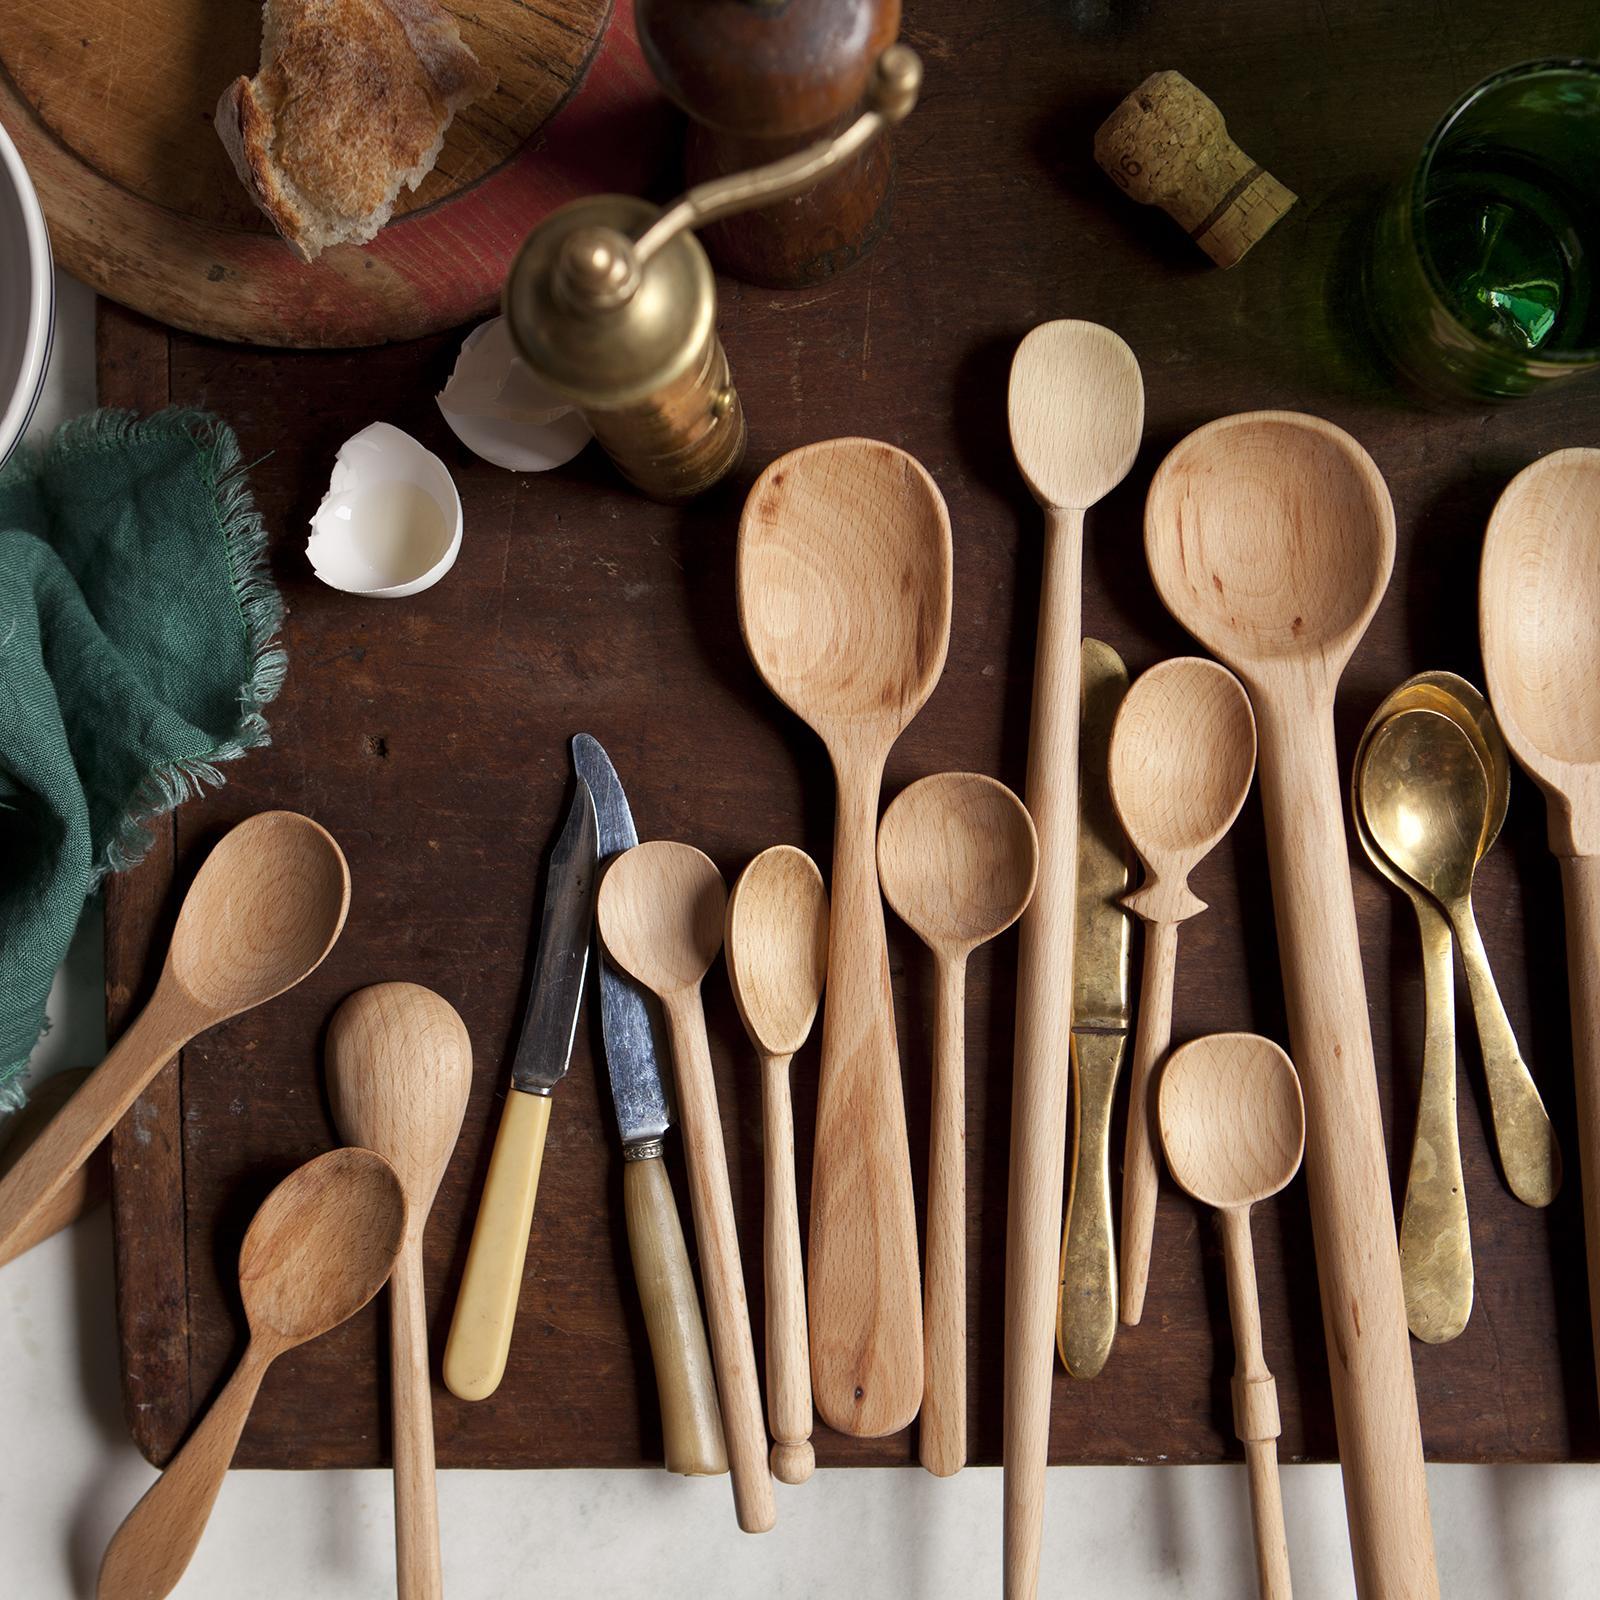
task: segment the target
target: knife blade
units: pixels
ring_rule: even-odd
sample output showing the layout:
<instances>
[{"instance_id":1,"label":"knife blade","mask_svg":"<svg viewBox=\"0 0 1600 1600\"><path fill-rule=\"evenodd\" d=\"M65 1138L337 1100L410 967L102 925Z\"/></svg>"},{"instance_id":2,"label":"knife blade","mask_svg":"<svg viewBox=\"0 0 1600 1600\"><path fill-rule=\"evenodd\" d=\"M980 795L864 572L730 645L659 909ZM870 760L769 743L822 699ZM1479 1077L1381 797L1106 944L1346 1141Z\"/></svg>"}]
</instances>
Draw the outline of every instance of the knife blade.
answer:
<instances>
[{"instance_id":1,"label":"knife blade","mask_svg":"<svg viewBox=\"0 0 1600 1600\"><path fill-rule=\"evenodd\" d=\"M664 1137L672 1122L661 1067L661 1033L657 1003L602 951L597 956L604 1050L624 1159L623 1194L630 1251L651 1349L661 1407L665 1466L682 1475L718 1475L728 1471L728 1460L705 1326L676 1205L663 1158ZM603 864L639 843L625 792L606 751L593 736L582 732L571 741L575 770L594 798L599 854Z\"/></svg>"},{"instance_id":2,"label":"knife blade","mask_svg":"<svg viewBox=\"0 0 1600 1600\"><path fill-rule=\"evenodd\" d=\"M1117 1328L1117 1293L1110 1181L1110 1122L1114 1091L1126 1049L1131 1019L1130 972L1132 917L1119 903L1130 882L1133 854L1111 801L1107 765L1112 725L1130 684L1127 670L1116 651L1099 640L1083 640L1078 869L1071 1042L1072 1141L1069 1189L1062 1243L1057 1341L1064 1364L1074 1377L1093 1378L1104 1368Z\"/></svg>"},{"instance_id":3,"label":"knife blade","mask_svg":"<svg viewBox=\"0 0 1600 1600\"><path fill-rule=\"evenodd\" d=\"M447 1387L462 1400L483 1400L497 1388L506 1366L522 1281L551 1106L551 1092L568 1071L579 1015L591 941L598 862L596 813L590 791L581 778L550 861L532 982L513 1066L444 1355L443 1373Z\"/></svg>"}]
</instances>

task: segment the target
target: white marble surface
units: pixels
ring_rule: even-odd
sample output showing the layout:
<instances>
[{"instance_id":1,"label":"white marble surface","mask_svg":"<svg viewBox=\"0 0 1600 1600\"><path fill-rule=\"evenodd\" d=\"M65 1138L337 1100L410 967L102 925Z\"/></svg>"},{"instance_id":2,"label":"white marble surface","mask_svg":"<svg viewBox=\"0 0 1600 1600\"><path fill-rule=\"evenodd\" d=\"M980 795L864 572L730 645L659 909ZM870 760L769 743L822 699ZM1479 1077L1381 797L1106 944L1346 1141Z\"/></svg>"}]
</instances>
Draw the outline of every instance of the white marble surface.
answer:
<instances>
[{"instance_id":1,"label":"white marble surface","mask_svg":"<svg viewBox=\"0 0 1600 1600\"><path fill-rule=\"evenodd\" d=\"M654 1600L706 1600L706 1596L836 1597L920 1600L999 1595L1000 1473L973 1469L945 1482L908 1470L822 1473L802 1488L779 1487L779 1528L757 1539L736 1531L726 1481L680 1481L660 1472L444 1473L439 1485L447 1588L453 1600L493 1600L530 1593L551 1600L646 1596ZM0 1595L22 1600L87 1600L105 1540L154 1475L129 1444L121 1419L108 1219L103 1212L0 1272ZM1062 1468L1050 1473L1043 1594L1115 1600L1245 1600L1254 1590L1242 1468ZM394 1592L389 1478L381 1473L237 1474L228 1483L180 1595L248 1600L330 1596L377 1600ZM1600 1468L1454 1468L1430 1470L1443 1593L1452 1600L1547 1600L1595 1593L1593 1522ZM1336 1469L1292 1467L1285 1472L1286 1516L1299 1600L1340 1600L1353 1592ZM36 1072L95 1061L101 1048L98 920L83 931L56 990L56 1026L39 1051ZM57 358L40 426L92 404L92 298L63 280Z\"/></svg>"}]
</instances>

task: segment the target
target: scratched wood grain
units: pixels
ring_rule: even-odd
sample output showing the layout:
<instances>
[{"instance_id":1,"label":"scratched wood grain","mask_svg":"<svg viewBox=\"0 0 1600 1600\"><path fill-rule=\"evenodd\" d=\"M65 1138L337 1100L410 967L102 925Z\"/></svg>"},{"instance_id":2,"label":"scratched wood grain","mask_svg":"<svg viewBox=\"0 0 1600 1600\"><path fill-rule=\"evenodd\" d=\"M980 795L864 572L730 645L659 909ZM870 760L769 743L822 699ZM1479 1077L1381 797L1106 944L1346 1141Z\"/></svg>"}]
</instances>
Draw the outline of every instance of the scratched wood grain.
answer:
<instances>
[{"instance_id":1,"label":"scratched wood grain","mask_svg":"<svg viewBox=\"0 0 1600 1600\"><path fill-rule=\"evenodd\" d=\"M453 360L454 335L366 353L268 354L172 337L168 393L234 421L272 528L293 670L273 713L274 745L232 768L226 788L179 813L172 867L181 883L225 826L269 804L302 808L333 829L351 858L355 898L345 939L301 990L199 1039L184 1054L180 1091L152 1104L147 1131L169 1151L165 1166L117 1167L122 1331L136 1439L163 1458L243 1344L233 1265L244 1223L272 1182L334 1137L317 1059L328 1014L350 989L389 977L433 985L467 1018L478 1060L472 1104L428 1231L429 1316L442 1343L520 1010L543 854L566 799L568 735L587 728L605 742L630 792L642 834L698 843L730 874L764 845L787 839L827 860L832 794L820 745L763 691L736 632L732 554L742 493L767 460L803 441L860 431L911 449L944 488L955 529L955 627L944 680L889 761L888 792L939 768L975 768L1023 784L1039 551L1039 516L1009 461L1003 395L1011 350L1032 323L1064 314L1108 321L1142 357L1149 400L1148 439L1131 479L1089 518L1085 620L1138 670L1189 645L1156 601L1142 559L1140 508L1154 465L1186 430L1225 411L1279 405L1327 414L1369 446L1393 489L1401 535L1395 580L1339 699L1343 758L1385 691L1425 665L1481 676L1474 626L1476 553L1487 512L1506 479L1543 449L1600 441L1600 387L1592 384L1499 410L1425 411L1394 397L1351 327L1353 230L1456 93L1509 60L1570 49L1585 9L1574 0L1514 16L1489 0L1433 8L1240 0L1227 18L1172 1L975 7L934 0L911 9L909 34L928 62L927 98L901 133L893 222L872 260L819 293L788 296L723 285L725 342L751 418L751 451L739 477L685 511L630 496L594 451L551 477L515 478L468 458L443 428L432 400ZM479 1407L436 1393L440 1462L456 1466L630 1466L660 1461L659 1422L623 1231L616 1147L591 1018L556 1100L516 1339L503 1388ZM1487 1142L1481 1068L1465 1032L1462 1130L1478 1267L1478 1307L1459 1342L1414 1350L1426 1441L1436 1460L1557 1460L1600 1455L1574 1181L1547 1214L1525 1211L1501 1186ZM1210 1225L1169 1186L1162 1190L1146 1322L1121 1335L1098 1381L1055 1380L1053 1459L1212 1461L1233 1456L1222 1260ZM1091 130L1131 85L1170 64L1215 97L1240 141L1303 199L1237 270L1216 272L1161 214L1131 205L1092 165ZM347 599L311 581L301 543L339 441L375 417L409 428L446 458L462 487L467 528L458 566L437 590L395 605ZM975 1462L999 1456L1004 1208L1015 946L1008 936L973 958L969 1047L970 1438ZM1478 912L1508 1009L1576 1166L1558 885L1537 796L1519 775L1503 841L1484 866ZM1175 1037L1245 1026L1285 1039L1259 808L1255 800L1193 884L1212 909L1188 930L1176 980ZM248 1466L373 1465L387 1450L381 1304L273 1369L239 1457ZM1266 1351L1280 1382L1285 1459L1328 1458L1334 1444L1305 1198L1298 1183L1256 1220ZM1353 870L1394 1181L1403 1183L1421 1058L1422 990L1409 908L1360 863ZM720 969L707 994L745 1261L760 1261L759 1082ZM927 954L896 926L891 935L918 1196L924 1189L933 979ZM136 987L160 875L160 859L110 916L115 982ZM912 1437L850 1442L817 1428L821 1464L910 1463ZM815 1081L814 1044L794 1068L803 1215ZM108 340L102 347L105 396L148 401ZM184 1293L148 1268L180 1251Z\"/></svg>"}]
</instances>

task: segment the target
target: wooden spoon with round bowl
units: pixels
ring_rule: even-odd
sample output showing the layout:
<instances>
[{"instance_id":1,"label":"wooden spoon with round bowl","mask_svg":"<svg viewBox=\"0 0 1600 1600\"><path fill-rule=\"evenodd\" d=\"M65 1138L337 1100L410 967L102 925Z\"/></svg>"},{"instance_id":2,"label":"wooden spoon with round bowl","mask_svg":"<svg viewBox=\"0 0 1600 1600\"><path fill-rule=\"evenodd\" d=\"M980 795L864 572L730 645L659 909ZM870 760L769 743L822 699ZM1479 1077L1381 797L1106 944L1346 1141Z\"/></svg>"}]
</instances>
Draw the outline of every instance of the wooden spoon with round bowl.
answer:
<instances>
[{"instance_id":1,"label":"wooden spoon with round bowl","mask_svg":"<svg viewBox=\"0 0 1600 1600\"><path fill-rule=\"evenodd\" d=\"M1033 893L1038 869L1038 841L1024 804L1004 785L979 773L949 772L924 778L905 789L886 810L878 834L878 864L884 895L891 907L934 954L937 971L937 1000L928 1184L924 1318L925 1388L919 1434L919 1455L925 1469L942 1477L964 1466L967 1450L967 1313L965 1147L965 982L968 957L975 948L999 935L1022 915Z\"/></svg>"}]
</instances>

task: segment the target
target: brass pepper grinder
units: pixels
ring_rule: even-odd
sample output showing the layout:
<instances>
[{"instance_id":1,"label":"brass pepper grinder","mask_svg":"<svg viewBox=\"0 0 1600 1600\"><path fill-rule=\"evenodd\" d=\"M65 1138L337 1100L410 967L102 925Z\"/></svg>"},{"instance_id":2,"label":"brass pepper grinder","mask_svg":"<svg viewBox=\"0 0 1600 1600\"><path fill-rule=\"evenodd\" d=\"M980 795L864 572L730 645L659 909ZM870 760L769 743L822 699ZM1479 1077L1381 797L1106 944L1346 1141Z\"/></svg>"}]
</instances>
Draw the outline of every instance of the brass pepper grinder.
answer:
<instances>
[{"instance_id":1,"label":"brass pepper grinder","mask_svg":"<svg viewBox=\"0 0 1600 1600\"><path fill-rule=\"evenodd\" d=\"M636 23L642 51L666 92L691 119L685 147L686 181L692 185L775 160L838 132L856 115L871 81L875 62L899 34L901 0L636 0ZM887 142L879 141L862 150L801 197L709 229L703 242L718 269L751 284L782 288L810 287L831 277L870 251L885 223L892 166Z\"/></svg>"},{"instance_id":2,"label":"brass pepper grinder","mask_svg":"<svg viewBox=\"0 0 1600 1600\"><path fill-rule=\"evenodd\" d=\"M528 236L513 264L504 292L504 308L514 346L535 375L579 410L624 476L647 495L671 502L706 490L739 463L746 442L744 415L716 327L716 294L710 262L692 230L726 216L799 194L855 156L883 130L909 114L920 88L921 61L908 47L893 44L878 58L863 114L842 133L776 163L700 185L663 211L639 198L603 194L574 201L551 214Z\"/></svg>"}]
</instances>

